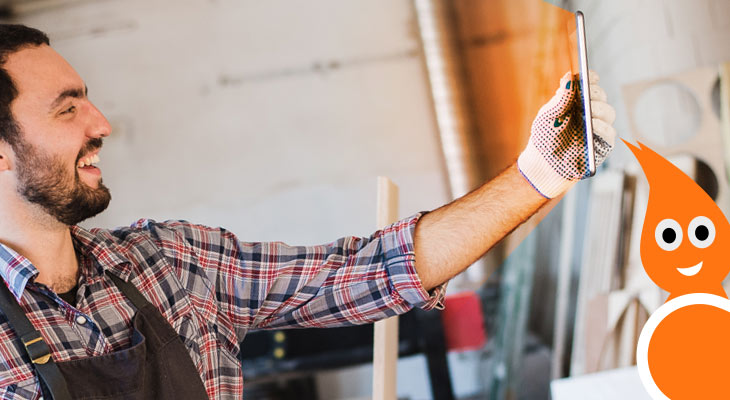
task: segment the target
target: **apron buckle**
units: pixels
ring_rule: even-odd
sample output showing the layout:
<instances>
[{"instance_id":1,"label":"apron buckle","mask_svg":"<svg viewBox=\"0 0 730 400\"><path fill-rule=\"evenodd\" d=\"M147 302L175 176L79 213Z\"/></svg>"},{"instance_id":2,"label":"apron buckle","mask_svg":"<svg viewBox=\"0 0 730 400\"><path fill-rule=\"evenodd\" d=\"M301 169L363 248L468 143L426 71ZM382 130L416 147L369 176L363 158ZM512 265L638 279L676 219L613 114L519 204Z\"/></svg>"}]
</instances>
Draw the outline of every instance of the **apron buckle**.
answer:
<instances>
[{"instance_id":1,"label":"apron buckle","mask_svg":"<svg viewBox=\"0 0 730 400\"><path fill-rule=\"evenodd\" d=\"M51 358L50 349L38 331L34 331L22 337L21 340L23 343L31 360L35 364L46 364Z\"/></svg>"}]
</instances>

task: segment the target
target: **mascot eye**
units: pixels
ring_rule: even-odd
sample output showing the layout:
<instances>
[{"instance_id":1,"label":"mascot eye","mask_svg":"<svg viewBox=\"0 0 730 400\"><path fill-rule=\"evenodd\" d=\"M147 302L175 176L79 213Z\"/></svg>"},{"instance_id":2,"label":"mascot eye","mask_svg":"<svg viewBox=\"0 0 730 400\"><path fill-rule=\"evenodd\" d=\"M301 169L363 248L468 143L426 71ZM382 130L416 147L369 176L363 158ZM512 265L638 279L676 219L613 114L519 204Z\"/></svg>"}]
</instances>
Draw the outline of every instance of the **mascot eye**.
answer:
<instances>
[{"instance_id":1,"label":"mascot eye","mask_svg":"<svg viewBox=\"0 0 730 400\"><path fill-rule=\"evenodd\" d=\"M682 241L682 229L678 222L672 219L663 219L657 226L655 232L655 239L660 248L666 251L672 251L678 248Z\"/></svg>"},{"instance_id":2,"label":"mascot eye","mask_svg":"<svg viewBox=\"0 0 730 400\"><path fill-rule=\"evenodd\" d=\"M688 236L691 243L698 248L705 248L709 246L713 243L716 233L714 225L709 218L702 216L695 217L690 223L688 230Z\"/></svg>"}]
</instances>

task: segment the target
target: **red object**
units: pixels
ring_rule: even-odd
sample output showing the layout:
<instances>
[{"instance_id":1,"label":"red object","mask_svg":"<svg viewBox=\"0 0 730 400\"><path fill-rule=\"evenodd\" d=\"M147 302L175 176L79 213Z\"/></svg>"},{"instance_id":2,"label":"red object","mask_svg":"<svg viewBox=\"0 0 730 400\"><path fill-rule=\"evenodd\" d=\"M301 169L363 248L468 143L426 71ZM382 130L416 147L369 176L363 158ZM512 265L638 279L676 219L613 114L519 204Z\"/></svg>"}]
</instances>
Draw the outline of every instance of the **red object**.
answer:
<instances>
[{"instance_id":1,"label":"red object","mask_svg":"<svg viewBox=\"0 0 730 400\"><path fill-rule=\"evenodd\" d=\"M486 342L486 333L481 302L479 296L474 292L462 292L445 298L445 308L442 312L442 320L444 331L446 346L449 351L464 351L481 349Z\"/></svg>"}]
</instances>

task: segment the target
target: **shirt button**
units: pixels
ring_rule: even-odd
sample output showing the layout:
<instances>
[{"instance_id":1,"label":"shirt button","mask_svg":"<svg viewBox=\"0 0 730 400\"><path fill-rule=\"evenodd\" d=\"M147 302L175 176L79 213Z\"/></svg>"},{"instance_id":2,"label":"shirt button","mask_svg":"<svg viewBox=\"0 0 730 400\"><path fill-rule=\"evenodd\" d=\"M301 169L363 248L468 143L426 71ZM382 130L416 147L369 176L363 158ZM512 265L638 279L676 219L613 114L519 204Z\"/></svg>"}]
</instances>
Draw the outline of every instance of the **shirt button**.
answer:
<instances>
[{"instance_id":1,"label":"shirt button","mask_svg":"<svg viewBox=\"0 0 730 400\"><path fill-rule=\"evenodd\" d=\"M87 320L84 316L80 315L76 317L76 320L77 324L82 325L86 323L87 321Z\"/></svg>"}]
</instances>

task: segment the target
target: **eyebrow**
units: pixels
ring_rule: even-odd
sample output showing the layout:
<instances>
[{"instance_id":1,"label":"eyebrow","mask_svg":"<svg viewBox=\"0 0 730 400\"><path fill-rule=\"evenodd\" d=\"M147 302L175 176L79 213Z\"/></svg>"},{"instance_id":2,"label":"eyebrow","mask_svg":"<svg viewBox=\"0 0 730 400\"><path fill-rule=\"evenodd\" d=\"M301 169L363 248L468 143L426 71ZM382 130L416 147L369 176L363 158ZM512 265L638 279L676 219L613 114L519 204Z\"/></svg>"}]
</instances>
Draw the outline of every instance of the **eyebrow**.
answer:
<instances>
[{"instance_id":1,"label":"eyebrow","mask_svg":"<svg viewBox=\"0 0 730 400\"><path fill-rule=\"evenodd\" d=\"M54 109L60 105L65 99L70 97L74 98L78 98L80 99L86 97L88 94L88 87L85 85L83 89L79 88L72 88L66 89L59 94L56 98L51 104L50 108Z\"/></svg>"}]
</instances>

